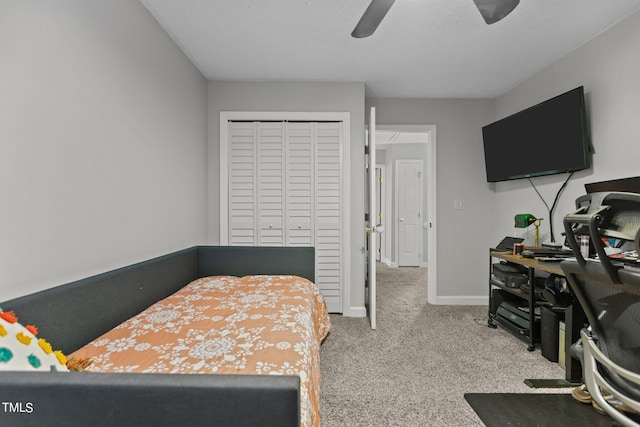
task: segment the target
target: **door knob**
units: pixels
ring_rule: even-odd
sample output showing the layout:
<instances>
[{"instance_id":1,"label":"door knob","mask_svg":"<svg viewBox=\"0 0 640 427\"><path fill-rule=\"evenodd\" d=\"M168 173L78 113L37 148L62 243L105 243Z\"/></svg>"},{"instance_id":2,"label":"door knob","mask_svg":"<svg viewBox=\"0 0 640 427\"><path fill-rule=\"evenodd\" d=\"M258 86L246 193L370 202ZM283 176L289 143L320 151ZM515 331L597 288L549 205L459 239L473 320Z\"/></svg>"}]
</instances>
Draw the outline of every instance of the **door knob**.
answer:
<instances>
[{"instance_id":1,"label":"door knob","mask_svg":"<svg viewBox=\"0 0 640 427\"><path fill-rule=\"evenodd\" d=\"M399 220L400 222L404 222L404 218L400 218Z\"/></svg>"}]
</instances>

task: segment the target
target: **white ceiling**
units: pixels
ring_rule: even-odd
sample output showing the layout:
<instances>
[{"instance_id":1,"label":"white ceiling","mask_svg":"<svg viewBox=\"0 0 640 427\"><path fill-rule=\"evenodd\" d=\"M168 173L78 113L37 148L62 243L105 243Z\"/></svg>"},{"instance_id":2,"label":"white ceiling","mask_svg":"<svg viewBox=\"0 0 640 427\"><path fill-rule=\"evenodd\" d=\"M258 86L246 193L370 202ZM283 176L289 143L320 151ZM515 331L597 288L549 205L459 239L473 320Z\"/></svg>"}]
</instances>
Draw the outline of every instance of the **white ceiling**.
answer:
<instances>
[{"instance_id":1,"label":"white ceiling","mask_svg":"<svg viewBox=\"0 0 640 427\"><path fill-rule=\"evenodd\" d=\"M381 97L460 98L495 98L640 8L640 0L523 0L511 14L493 26L485 23L472 0L397 0L374 35L363 39L354 39L349 35L371 0L140 0L208 80L231 81L308 82L364 82L367 96Z\"/></svg>"}]
</instances>

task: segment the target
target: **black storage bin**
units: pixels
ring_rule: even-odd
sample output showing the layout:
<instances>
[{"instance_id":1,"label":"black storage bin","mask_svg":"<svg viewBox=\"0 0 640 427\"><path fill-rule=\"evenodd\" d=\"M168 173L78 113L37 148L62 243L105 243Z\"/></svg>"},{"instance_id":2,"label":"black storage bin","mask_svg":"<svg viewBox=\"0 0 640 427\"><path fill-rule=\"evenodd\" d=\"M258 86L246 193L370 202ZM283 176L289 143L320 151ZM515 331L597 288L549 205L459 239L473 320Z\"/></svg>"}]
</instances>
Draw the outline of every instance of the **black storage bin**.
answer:
<instances>
[{"instance_id":1,"label":"black storage bin","mask_svg":"<svg viewBox=\"0 0 640 427\"><path fill-rule=\"evenodd\" d=\"M554 362L558 362L559 350L559 323L563 317L563 313L550 307L543 307L541 309L541 352L544 357L550 361Z\"/></svg>"}]
</instances>

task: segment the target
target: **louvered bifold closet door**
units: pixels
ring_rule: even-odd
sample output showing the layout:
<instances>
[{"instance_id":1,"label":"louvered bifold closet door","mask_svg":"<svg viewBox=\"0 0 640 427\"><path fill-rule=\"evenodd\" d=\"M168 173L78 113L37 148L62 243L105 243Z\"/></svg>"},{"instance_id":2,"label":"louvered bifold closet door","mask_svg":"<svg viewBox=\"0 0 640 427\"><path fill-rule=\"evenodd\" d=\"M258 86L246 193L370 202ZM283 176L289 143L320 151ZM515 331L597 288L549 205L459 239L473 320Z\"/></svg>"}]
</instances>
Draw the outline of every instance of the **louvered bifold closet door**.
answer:
<instances>
[{"instance_id":1,"label":"louvered bifold closet door","mask_svg":"<svg viewBox=\"0 0 640 427\"><path fill-rule=\"evenodd\" d=\"M342 312L341 284L342 270L342 213L341 196L343 180L341 174L342 167L341 158L343 126L341 122L229 122L229 244L253 246L314 246L316 250L316 283L324 296L330 312Z\"/></svg>"},{"instance_id":2,"label":"louvered bifold closet door","mask_svg":"<svg viewBox=\"0 0 640 427\"><path fill-rule=\"evenodd\" d=\"M257 150L257 180L258 220L258 246L283 246L285 242L284 229L284 216L286 207L285 196L286 189L285 178L285 144L286 122L260 122L256 124L258 141Z\"/></svg>"},{"instance_id":3,"label":"louvered bifold closet door","mask_svg":"<svg viewBox=\"0 0 640 427\"><path fill-rule=\"evenodd\" d=\"M286 181L287 185L286 200L286 238L287 246L314 246L313 217L314 203L314 172L315 168L314 159L314 123L289 123L287 128L286 169Z\"/></svg>"},{"instance_id":4,"label":"louvered bifold closet door","mask_svg":"<svg viewBox=\"0 0 640 427\"><path fill-rule=\"evenodd\" d=\"M338 122L316 123L316 153L315 157L316 171L315 223L316 271L317 282L331 312L342 312L341 295L341 278L342 274L341 257L342 244L341 239L341 220L342 216L341 195L342 188L341 165L342 123Z\"/></svg>"},{"instance_id":5,"label":"louvered bifold closet door","mask_svg":"<svg viewBox=\"0 0 640 427\"><path fill-rule=\"evenodd\" d=\"M257 244L256 224L257 212L257 205L256 201L257 193L257 176L256 165L257 135L255 123L249 122L229 122L229 129L229 244L235 246L253 246Z\"/></svg>"}]
</instances>

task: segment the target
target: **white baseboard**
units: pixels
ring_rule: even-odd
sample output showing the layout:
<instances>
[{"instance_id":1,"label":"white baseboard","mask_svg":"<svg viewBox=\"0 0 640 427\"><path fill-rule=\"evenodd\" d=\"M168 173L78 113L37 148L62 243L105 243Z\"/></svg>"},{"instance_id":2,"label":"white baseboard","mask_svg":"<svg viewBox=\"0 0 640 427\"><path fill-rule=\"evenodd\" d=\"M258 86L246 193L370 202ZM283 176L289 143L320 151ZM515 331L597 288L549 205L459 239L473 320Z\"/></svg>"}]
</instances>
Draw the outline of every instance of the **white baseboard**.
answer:
<instances>
[{"instance_id":1,"label":"white baseboard","mask_svg":"<svg viewBox=\"0 0 640 427\"><path fill-rule=\"evenodd\" d=\"M343 316L348 317L366 317L367 312L366 311L366 307L362 306L360 307L349 307L349 309L343 313Z\"/></svg>"},{"instance_id":2,"label":"white baseboard","mask_svg":"<svg viewBox=\"0 0 640 427\"><path fill-rule=\"evenodd\" d=\"M388 267L393 268L399 268L398 264L397 262L393 262L386 258L384 258L379 262L381 262L387 265ZM424 261L420 263L419 267L426 268L428 267L428 262Z\"/></svg>"},{"instance_id":3,"label":"white baseboard","mask_svg":"<svg viewBox=\"0 0 640 427\"><path fill-rule=\"evenodd\" d=\"M437 298L435 305L488 305L488 296L442 296ZM357 317L362 318L367 316L366 307L361 306L359 307L351 307L346 311L342 313L343 316L348 317Z\"/></svg>"},{"instance_id":4,"label":"white baseboard","mask_svg":"<svg viewBox=\"0 0 640 427\"><path fill-rule=\"evenodd\" d=\"M489 300L488 296L438 296L435 301L435 305L488 305Z\"/></svg>"}]
</instances>

